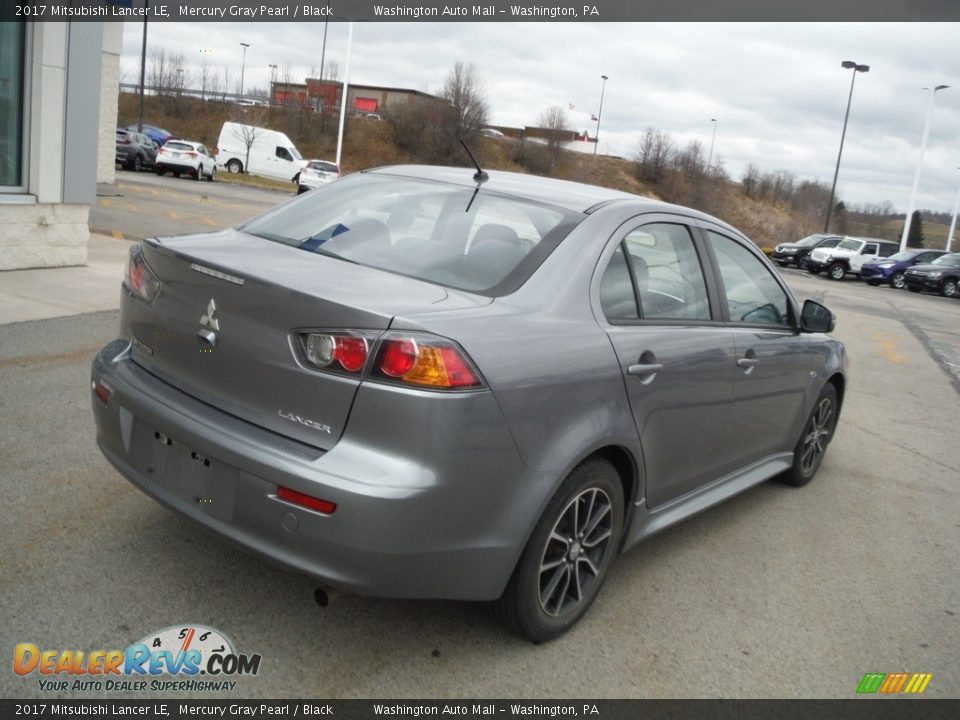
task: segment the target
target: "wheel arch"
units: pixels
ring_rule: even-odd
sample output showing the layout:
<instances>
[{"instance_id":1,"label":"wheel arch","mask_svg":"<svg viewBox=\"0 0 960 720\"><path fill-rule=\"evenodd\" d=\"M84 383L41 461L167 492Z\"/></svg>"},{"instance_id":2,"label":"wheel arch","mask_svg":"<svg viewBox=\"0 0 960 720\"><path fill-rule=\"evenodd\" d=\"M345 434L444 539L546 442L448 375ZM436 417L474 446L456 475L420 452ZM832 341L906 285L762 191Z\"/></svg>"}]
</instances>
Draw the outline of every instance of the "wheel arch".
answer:
<instances>
[{"instance_id":1,"label":"wheel arch","mask_svg":"<svg viewBox=\"0 0 960 720\"><path fill-rule=\"evenodd\" d=\"M837 394L837 412L838 416L843 407L846 382L846 378L842 372L836 372L828 378L828 382L834 386Z\"/></svg>"}]
</instances>

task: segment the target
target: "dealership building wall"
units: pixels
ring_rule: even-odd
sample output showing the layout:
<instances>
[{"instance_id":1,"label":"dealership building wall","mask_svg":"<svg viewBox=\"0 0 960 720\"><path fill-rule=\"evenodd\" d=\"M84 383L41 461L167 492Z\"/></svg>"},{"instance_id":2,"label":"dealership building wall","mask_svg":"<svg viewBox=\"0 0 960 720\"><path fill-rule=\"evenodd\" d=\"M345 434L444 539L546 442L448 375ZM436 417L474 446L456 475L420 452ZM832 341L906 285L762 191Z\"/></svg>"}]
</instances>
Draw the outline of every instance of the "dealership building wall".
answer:
<instances>
[{"instance_id":1,"label":"dealership building wall","mask_svg":"<svg viewBox=\"0 0 960 720\"><path fill-rule=\"evenodd\" d=\"M0 270L85 264L89 237L89 208L95 201L98 176L109 182L112 178L113 138L116 120L117 90L116 82L122 32L121 23L0 22Z\"/></svg>"}]
</instances>

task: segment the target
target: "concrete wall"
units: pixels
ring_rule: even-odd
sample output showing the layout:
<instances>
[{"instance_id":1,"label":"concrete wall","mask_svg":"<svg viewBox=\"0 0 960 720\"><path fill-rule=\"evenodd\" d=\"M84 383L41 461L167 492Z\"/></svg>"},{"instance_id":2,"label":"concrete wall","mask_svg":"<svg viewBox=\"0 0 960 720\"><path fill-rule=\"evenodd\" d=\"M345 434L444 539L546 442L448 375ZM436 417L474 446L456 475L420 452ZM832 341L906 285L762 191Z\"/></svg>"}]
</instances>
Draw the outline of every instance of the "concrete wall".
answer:
<instances>
[{"instance_id":1,"label":"concrete wall","mask_svg":"<svg viewBox=\"0 0 960 720\"><path fill-rule=\"evenodd\" d=\"M86 263L89 237L88 219L89 207L85 205L45 203L41 204L0 204L0 270L78 265Z\"/></svg>"},{"instance_id":2,"label":"concrete wall","mask_svg":"<svg viewBox=\"0 0 960 720\"><path fill-rule=\"evenodd\" d=\"M26 194L0 194L0 270L77 265L86 263L89 238L89 204L95 202L97 177L103 156L103 124L108 121L110 162L112 167L117 100L116 70L101 86L100 73L101 65L117 68L123 29L120 23L107 27L107 53L102 52L104 45L102 23L43 22L28 25L28 52L25 87L27 100L26 137Z\"/></svg>"},{"instance_id":3,"label":"concrete wall","mask_svg":"<svg viewBox=\"0 0 960 720\"><path fill-rule=\"evenodd\" d=\"M123 24L119 22L104 23L103 38L103 47L101 67L101 81L97 176L97 183L115 183L115 130L117 126L119 87L119 62L122 51L122 42Z\"/></svg>"}]
</instances>

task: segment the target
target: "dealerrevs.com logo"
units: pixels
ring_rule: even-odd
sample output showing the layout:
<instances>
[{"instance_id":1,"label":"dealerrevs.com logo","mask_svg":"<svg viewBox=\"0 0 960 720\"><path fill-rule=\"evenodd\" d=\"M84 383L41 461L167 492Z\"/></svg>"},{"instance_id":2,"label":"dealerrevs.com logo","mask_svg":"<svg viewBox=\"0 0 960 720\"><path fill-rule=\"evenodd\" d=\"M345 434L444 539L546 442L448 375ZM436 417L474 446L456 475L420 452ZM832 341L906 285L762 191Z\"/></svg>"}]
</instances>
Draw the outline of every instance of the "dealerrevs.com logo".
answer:
<instances>
[{"instance_id":1,"label":"dealerrevs.com logo","mask_svg":"<svg viewBox=\"0 0 960 720\"><path fill-rule=\"evenodd\" d=\"M261 654L238 654L230 640L218 630L194 624L172 626L148 636L122 650L76 650L42 649L32 642L19 643L15 646L13 669L18 676L35 678L41 691L60 692L67 691L132 692L153 691L233 691L237 684L235 677L258 675L261 661Z\"/></svg>"}]
</instances>

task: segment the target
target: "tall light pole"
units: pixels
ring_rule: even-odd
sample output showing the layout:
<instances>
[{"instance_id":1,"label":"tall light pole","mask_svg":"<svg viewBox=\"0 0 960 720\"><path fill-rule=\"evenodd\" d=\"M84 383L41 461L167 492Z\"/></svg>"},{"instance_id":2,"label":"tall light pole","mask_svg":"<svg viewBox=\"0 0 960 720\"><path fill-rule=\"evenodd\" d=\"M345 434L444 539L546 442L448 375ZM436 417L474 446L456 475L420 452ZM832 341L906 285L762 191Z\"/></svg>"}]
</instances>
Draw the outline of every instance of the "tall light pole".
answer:
<instances>
[{"instance_id":1,"label":"tall light pole","mask_svg":"<svg viewBox=\"0 0 960 720\"><path fill-rule=\"evenodd\" d=\"M959 190L952 218L947 237L946 251L950 253L958 216L958 211L960 211L960 192Z\"/></svg>"},{"instance_id":2,"label":"tall light pole","mask_svg":"<svg viewBox=\"0 0 960 720\"><path fill-rule=\"evenodd\" d=\"M713 129L708 162L707 169L708 175L712 165L712 160L714 151L714 147L717 129L718 122L716 118L711 118L711 122L713 123Z\"/></svg>"},{"instance_id":3,"label":"tall light pole","mask_svg":"<svg viewBox=\"0 0 960 720\"><path fill-rule=\"evenodd\" d=\"M347 101L350 73L350 64L354 21L350 21L349 24L346 63L342 92L336 155L336 164L339 170L341 161L344 129Z\"/></svg>"},{"instance_id":4,"label":"tall light pole","mask_svg":"<svg viewBox=\"0 0 960 720\"><path fill-rule=\"evenodd\" d=\"M600 104L597 117L597 122L595 134L595 140L594 155L596 155L599 144L599 130L602 113L603 102L606 82L609 78L605 75L601 75L602 81L602 86Z\"/></svg>"},{"instance_id":5,"label":"tall light pole","mask_svg":"<svg viewBox=\"0 0 960 720\"><path fill-rule=\"evenodd\" d=\"M275 77L278 66L275 64L268 64L268 68L270 69L270 106L273 107L274 103L273 99L274 97L274 93Z\"/></svg>"},{"instance_id":6,"label":"tall light pole","mask_svg":"<svg viewBox=\"0 0 960 720\"><path fill-rule=\"evenodd\" d=\"M146 56L148 23L149 13L149 0L146 0L143 27L143 34L141 54L140 83L140 91L138 121L138 132L143 133L144 102L145 88Z\"/></svg>"},{"instance_id":7,"label":"tall light pole","mask_svg":"<svg viewBox=\"0 0 960 720\"><path fill-rule=\"evenodd\" d=\"M245 59L246 53L247 48L249 48L251 44L241 42L240 44L243 49L243 54L241 74L240 88L239 95L239 99L243 99L244 89Z\"/></svg>"},{"instance_id":8,"label":"tall light pole","mask_svg":"<svg viewBox=\"0 0 960 720\"><path fill-rule=\"evenodd\" d=\"M858 72L865 73L869 71L869 66L856 63L848 60L841 63L841 67L852 70L851 84L846 109L840 145L830 195L824 228L824 233L829 233L829 227L834 205L835 194L840 164L850 110L855 79Z\"/></svg>"},{"instance_id":9,"label":"tall light pole","mask_svg":"<svg viewBox=\"0 0 960 720\"><path fill-rule=\"evenodd\" d=\"M900 252L905 250L912 219L912 215L915 209L916 194L921 174L923 160L929 135L936 93L940 90L947 89L949 85L938 85L932 88L922 88L931 91L921 144L920 154L915 174L900 244Z\"/></svg>"}]
</instances>

